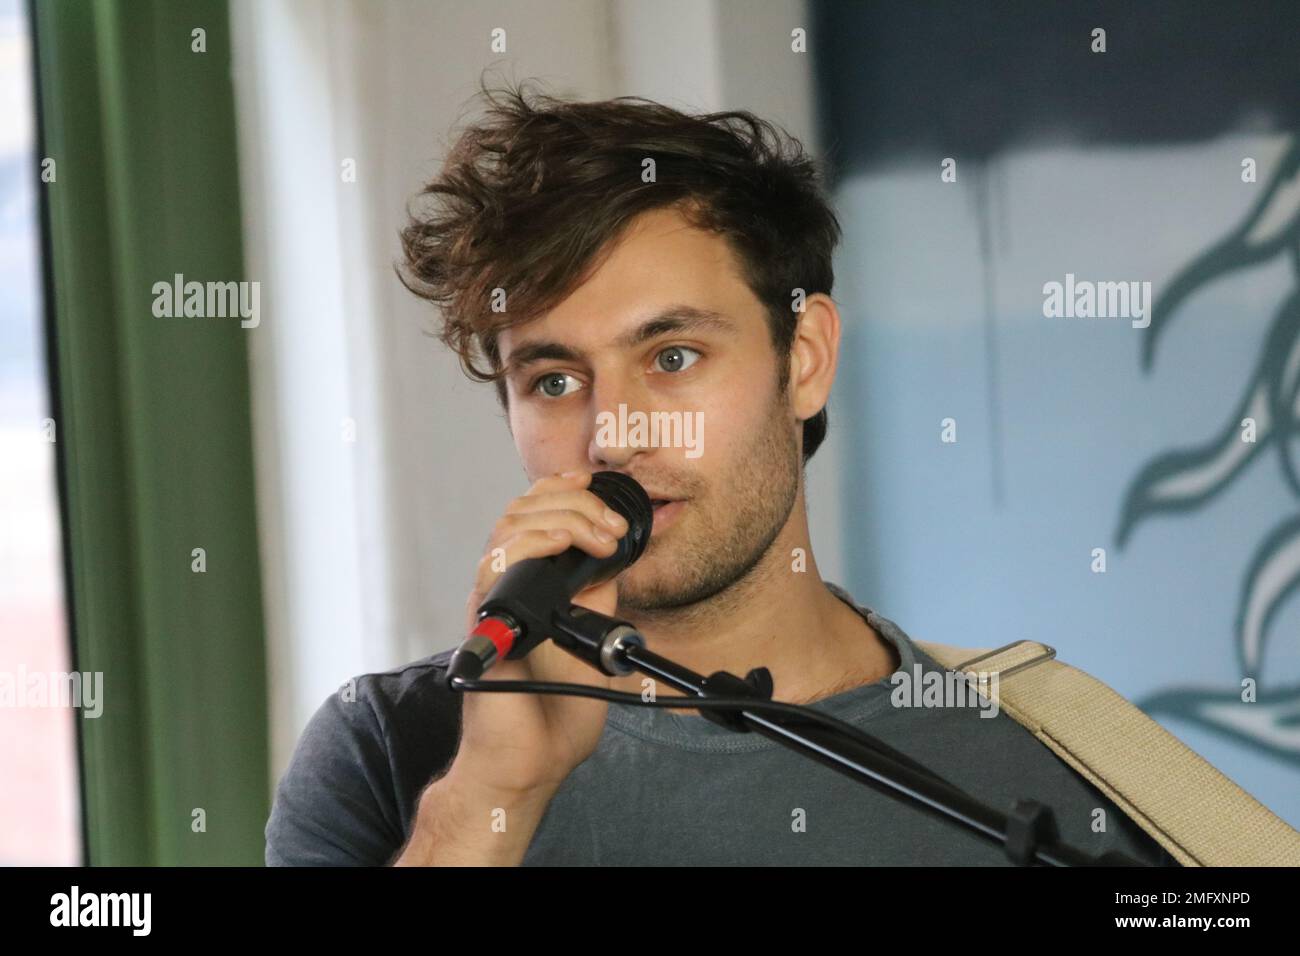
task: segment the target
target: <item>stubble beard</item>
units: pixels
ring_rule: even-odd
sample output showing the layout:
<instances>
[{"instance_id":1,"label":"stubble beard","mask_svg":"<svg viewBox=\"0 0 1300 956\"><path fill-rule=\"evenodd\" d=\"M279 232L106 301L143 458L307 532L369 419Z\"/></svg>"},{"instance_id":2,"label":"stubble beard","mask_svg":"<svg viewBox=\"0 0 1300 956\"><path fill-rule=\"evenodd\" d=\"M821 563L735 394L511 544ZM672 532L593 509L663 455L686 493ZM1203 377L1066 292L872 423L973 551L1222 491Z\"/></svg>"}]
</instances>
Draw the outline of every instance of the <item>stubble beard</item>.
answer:
<instances>
[{"instance_id":1,"label":"stubble beard","mask_svg":"<svg viewBox=\"0 0 1300 956\"><path fill-rule=\"evenodd\" d=\"M788 522L799 492L800 448L788 424L784 389L779 388L764 427L747 449L735 457L729 473L715 482L708 497L691 496L681 517L659 542L652 538L645 556L618 580L618 606L620 615L679 616L696 606L713 601L753 575Z\"/></svg>"}]
</instances>

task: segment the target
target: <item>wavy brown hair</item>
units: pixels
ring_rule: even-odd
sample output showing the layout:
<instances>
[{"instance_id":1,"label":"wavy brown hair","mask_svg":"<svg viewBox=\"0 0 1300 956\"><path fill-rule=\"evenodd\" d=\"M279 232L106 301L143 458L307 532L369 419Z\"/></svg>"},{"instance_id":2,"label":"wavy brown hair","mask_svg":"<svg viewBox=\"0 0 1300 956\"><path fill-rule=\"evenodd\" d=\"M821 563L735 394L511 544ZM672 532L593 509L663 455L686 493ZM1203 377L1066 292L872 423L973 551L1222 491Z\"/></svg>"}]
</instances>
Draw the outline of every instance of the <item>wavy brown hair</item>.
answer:
<instances>
[{"instance_id":1,"label":"wavy brown hair","mask_svg":"<svg viewBox=\"0 0 1300 956\"><path fill-rule=\"evenodd\" d=\"M397 273L408 290L440 306L439 338L458 354L464 372L473 380L494 382L503 408L508 401L496 338L503 329L538 318L565 299L599 264L601 255L638 215L657 208L675 207L695 226L724 236L739 259L746 283L765 306L782 389L789 383L788 359L798 318L791 305L795 289L830 294L833 283L832 253L840 237L840 225L825 196L815 162L789 133L745 110L691 115L637 96L595 102L572 102L529 89L526 83L494 91L482 86L486 110L454 143L440 172L413 200L401 236L403 258ZM827 416L825 408L803 423L803 457L806 462L825 439ZM508 290L508 312L493 312L490 303L495 289ZM642 182L643 161L655 161L656 182Z\"/></svg>"}]
</instances>

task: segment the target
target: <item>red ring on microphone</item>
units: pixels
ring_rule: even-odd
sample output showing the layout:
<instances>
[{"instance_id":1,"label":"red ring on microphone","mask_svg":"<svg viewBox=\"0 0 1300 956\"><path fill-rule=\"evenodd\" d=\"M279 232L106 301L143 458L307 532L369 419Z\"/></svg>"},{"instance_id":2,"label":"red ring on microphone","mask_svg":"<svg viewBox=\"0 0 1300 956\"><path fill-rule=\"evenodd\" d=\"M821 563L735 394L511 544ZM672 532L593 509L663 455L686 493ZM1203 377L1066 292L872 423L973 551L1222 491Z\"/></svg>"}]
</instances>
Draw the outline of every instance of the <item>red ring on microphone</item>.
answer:
<instances>
[{"instance_id":1,"label":"red ring on microphone","mask_svg":"<svg viewBox=\"0 0 1300 956\"><path fill-rule=\"evenodd\" d=\"M498 618L489 616L481 620L470 636L483 636L490 640L496 648L499 659L504 659L513 645L517 637L517 631Z\"/></svg>"}]
</instances>

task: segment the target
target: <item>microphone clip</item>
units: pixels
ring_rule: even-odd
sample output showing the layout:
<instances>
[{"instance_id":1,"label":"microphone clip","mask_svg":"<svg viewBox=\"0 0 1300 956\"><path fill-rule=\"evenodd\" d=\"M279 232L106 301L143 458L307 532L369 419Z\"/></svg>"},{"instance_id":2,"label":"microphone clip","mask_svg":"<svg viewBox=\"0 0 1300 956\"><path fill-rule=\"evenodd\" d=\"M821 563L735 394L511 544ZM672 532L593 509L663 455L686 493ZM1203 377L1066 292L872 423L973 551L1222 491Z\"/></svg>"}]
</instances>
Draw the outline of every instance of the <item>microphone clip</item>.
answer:
<instances>
[{"instance_id":1,"label":"microphone clip","mask_svg":"<svg viewBox=\"0 0 1300 956\"><path fill-rule=\"evenodd\" d=\"M633 672L634 667L625 660L626 649L633 646L645 647L645 639L630 622L611 617L571 603L567 611L555 611L552 620L553 627L552 638L554 643L595 667L607 676L622 676Z\"/></svg>"},{"instance_id":2,"label":"microphone clip","mask_svg":"<svg viewBox=\"0 0 1300 956\"><path fill-rule=\"evenodd\" d=\"M749 671L744 680L726 671L718 671L703 679L700 686L700 697L749 697L759 700L771 700L774 684L770 671L764 666ZM701 716L733 731L746 733L752 730L740 711L702 708L700 712Z\"/></svg>"}]
</instances>

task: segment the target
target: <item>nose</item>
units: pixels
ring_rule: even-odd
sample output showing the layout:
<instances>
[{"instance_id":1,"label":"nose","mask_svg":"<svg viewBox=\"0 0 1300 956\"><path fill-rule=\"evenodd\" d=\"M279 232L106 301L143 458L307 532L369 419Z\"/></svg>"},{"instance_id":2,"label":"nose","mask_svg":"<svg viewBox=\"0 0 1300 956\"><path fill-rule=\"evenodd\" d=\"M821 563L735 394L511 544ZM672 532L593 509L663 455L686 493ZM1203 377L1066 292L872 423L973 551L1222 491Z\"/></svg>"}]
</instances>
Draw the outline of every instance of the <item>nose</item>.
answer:
<instances>
[{"instance_id":1,"label":"nose","mask_svg":"<svg viewBox=\"0 0 1300 956\"><path fill-rule=\"evenodd\" d=\"M589 462L597 469L625 470L632 460L650 450L648 418L642 407L643 403L635 388L624 384L609 384L602 386L592 386L593 426L588 451ZM636 428L638 420L644 420L644 427Z\"/></svg>"}]
</instances>

